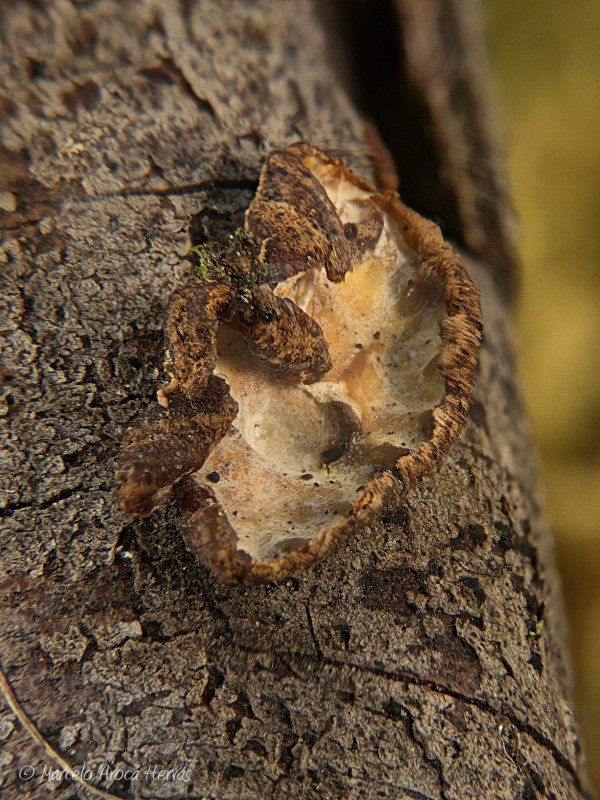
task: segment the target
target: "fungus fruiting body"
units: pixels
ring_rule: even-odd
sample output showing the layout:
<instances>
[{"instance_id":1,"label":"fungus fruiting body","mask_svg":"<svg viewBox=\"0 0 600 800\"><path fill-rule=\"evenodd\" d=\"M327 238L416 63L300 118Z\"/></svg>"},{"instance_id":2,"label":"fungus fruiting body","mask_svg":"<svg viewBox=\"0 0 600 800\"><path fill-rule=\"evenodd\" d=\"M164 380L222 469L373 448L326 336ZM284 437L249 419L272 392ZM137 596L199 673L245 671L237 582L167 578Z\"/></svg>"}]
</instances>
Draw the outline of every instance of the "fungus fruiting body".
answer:
<instances>
[{"instance_id":1,"label":"fungus fruiting body","mask_svg":"<svg viewBox=\"0 0 600 800\"><path fill-rule=\"evenodd\" d=\"M175 496L182 511L182 530L189 547L225 582L279 578L322 557L335 538L389 510L440 461L466 421L475 374L482 324L478 294L458 256L443 239L438 228L403 205L393 191L381 192L309 144L300 143L271 154L265 163L256 197L246 213L245 228L223 243L194 248L198 274L172 298L167 325L168 351L166 367L173 380L159 394L160 406L132 430L122 452L119 471L121 505L131 514L142 515Z\"/></svg>"}]
</instances>

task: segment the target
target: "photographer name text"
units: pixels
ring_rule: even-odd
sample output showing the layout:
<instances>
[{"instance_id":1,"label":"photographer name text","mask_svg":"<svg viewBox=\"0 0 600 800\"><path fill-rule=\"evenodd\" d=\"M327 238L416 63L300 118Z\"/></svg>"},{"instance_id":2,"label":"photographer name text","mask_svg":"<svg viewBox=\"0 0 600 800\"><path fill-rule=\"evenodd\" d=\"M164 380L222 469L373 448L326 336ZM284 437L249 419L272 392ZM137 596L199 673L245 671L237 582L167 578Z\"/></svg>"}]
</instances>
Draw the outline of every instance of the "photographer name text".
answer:
<instances>
[{"instance_id":1,"label":"photographer name text","mask_svg":"<svg viewBox=\"0 0 600 800\"><path fill-rule=\"evenodd\" d=\"M182 782L189 783L192 778L192 770L188 768L174 768L168 769L162 766L153 765L142 768L133 767L129 768L116 768L109 764L103 764L95 768L88 766L84 763L81 768L67 769L61 769L45 764L41 770L37 770L31 765L26 765L17 770L20 780L30 780L37 776L49 782L58 784L64 781L84 781L89 784L96 784L104 782L126 781L133 782L143 781L148 783L155 782Z\"/></svg>"}]
</instances>

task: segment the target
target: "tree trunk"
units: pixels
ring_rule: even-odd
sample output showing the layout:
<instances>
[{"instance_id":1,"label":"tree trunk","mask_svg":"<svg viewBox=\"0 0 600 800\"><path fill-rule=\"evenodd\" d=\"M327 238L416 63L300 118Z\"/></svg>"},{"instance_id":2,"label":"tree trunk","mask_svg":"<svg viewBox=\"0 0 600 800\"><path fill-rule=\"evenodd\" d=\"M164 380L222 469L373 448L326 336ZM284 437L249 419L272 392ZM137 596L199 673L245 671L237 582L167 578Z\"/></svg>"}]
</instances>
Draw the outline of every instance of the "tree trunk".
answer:
<instances>
[{"instance_id":1,"label":"tree trunk","mask_svg":"<svg viewBox=\"0 0 600 800\"><path fill-rule=\"evenodd\" d=\"M2 360L3 490L1 658L5 699L0 720L3 798L40 798L59 781L65 799L90 791L60 771L68 761L89 783L120 797L301 798L589 798L572 711L561 600L548 533L540 514L530 437L516 387L505 292L512 253L504 195L478 72L478 31L470 29L472 5L411 0L329 4L325 10L292 0L84 3L57 1L2 5L3 87L1 91L0 209L4 344ZM375 119L398 162L405 202L443 218L449 234L466 248L467 265L482 291L486 332L470 425L437 474L422 484L395 513L341 544L323 562L277 585L223 587L184 547L172 508L133 523L115 503L113 473L124 430L154 399L162 380L163 326L168 296L192 269L186 260L190 225L233 231L254 194L259 169L269 149L307 139L368 177L372 167L358 106Z\"/></svg>"}]
</instances>

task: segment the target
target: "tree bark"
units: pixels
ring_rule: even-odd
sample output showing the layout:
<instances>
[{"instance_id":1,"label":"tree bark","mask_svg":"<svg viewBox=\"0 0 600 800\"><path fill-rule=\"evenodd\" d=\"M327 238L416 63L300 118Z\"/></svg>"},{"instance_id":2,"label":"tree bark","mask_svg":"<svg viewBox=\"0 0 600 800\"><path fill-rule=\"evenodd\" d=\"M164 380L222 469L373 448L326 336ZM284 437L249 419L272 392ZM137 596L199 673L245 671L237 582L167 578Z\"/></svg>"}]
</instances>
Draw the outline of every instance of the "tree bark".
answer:
<instances>
[{"instance_id":1,"label":"tree bark","mask_svg":"<svg viewBox=\"0 0 600 800\"><path fill-rule=\"evenodd\" d=\"M124 430L154 399L162 380L163 327L168 296L188 275L189 227L234 230L252 198L266 152L302 138L339 157L367 178L372 168L361 117L349 96L375 117L386 106L361 100L356 34L361 4L331 5L326 15L293 0L220 3L216 0L76 3L3 4L1 27L3 57L1 183L3 489L1 663L5 678L0 727L3 798L39 798L56 785L57 754L78 770L85 764L89 783L120 797L301 798L589 798L572 710L563 614L551 546L540 510L530 436L517 388L504 286L513 252L502 182L481 93L464 89L477 73L460 4L380 2L373 9L395 20L386 35L396 46L395 86L404 93L406 116L388 127L388 139L399 164L411 164L408 194L448 219L483 296L485 337L471 422L439 472L421 485L395 513L339 545L322 563L281 583L262 586L223 586L185 550L172 508L133 523L115 503L113 473ZM65 799L89 791L66 776L60 784ZM436 155L430 162L400 151L401 144ZM24 713L48 745L35 742ZM428 189L419 197L420 163ZM120 778L117 770L140 770Z\"/></svg>"}]
</instances>

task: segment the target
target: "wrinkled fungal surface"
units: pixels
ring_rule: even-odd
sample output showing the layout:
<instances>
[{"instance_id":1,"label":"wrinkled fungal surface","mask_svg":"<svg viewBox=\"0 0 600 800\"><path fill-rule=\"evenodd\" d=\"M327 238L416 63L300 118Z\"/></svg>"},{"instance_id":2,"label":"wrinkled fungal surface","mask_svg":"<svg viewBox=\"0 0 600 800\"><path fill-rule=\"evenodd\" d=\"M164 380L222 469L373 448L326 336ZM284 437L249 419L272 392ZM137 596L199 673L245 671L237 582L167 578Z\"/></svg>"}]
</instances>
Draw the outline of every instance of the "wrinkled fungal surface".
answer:
<instances>
[{"instance_id":1,"label":"wrinkled fungal surface","mask_svg":"<svg viewBox=\"0 0 600 800\"><path fill-rule=\"evenodd\" d=\"M268 156L256 196L246 215L246 225L224 242L193 248L197 275L172 297L167 325L169 385L159 392L159 406L132 430L121 454L119 474L121 506L132 515L143 515L175 496L182 511L181 527L189 548L224 581L277 579L321 557L337 537L398 506L405 494L439 463L466 420L473 385L482 326L478 294L456 254L442 238L438 228L404 206L393 191L382 193L312 146L300 143Z\"/></svg>"}]
</instances>

